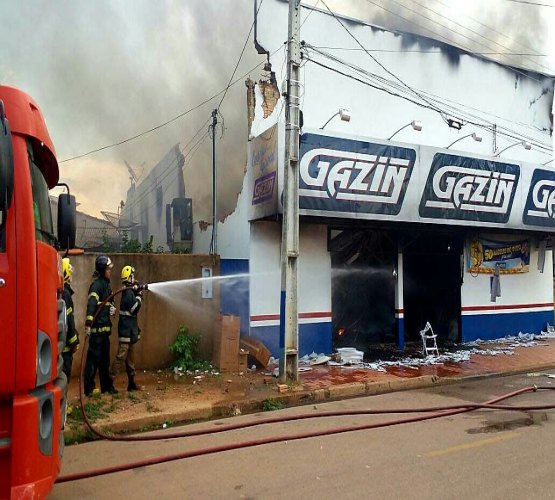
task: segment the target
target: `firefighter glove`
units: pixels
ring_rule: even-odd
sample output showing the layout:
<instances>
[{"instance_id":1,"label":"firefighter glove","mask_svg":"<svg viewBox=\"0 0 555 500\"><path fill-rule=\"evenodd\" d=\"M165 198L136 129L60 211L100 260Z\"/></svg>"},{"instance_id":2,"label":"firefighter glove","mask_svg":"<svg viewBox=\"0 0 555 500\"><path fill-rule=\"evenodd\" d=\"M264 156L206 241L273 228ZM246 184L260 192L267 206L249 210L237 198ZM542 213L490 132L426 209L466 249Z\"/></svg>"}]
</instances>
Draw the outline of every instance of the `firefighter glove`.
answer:
<instances>
[{"instance_id":1,"label":"firefighter glove","mask_svg":"<svg viewBox=\"0 0 555 500\"><path fill-rule=\"evenodd\" d=\"M90 335L91 331L91 327L89 326L85 326L84 331L85 334L88 338Z\"/></svg>"},{"instance_id":2,"label":"firefighter glove","mask_svg":"<svg viewBox=\"0 0 555 500\"><path fill-rule=\"evenodd\" d=\"M110 305L110 316L114 316L116 313L116 307L114 305Z\"/></svg>"}]
</instances>

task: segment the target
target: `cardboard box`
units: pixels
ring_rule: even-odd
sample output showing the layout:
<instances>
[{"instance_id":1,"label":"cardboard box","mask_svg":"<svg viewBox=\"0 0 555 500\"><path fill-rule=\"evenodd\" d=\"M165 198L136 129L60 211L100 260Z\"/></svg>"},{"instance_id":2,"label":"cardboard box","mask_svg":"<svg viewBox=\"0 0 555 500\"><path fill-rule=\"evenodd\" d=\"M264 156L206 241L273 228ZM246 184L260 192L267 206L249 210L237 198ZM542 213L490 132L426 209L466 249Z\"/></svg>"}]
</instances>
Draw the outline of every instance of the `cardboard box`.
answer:
<instances>
[{"instance_id":1,"label":"cardboard box","mask_svg":"<svg viewBox=\"0 0 555 500\"><path fill-rule=\"evenodd\" d=\"M241 348L239 352L238 359L238 371L241 372L246 373L248 368L248 359L249 351L245 350Z\"/></svg>"},{"instance_id":2,"label":"cardboard box","mask_svg":"<svg viewBox=\"0 0 555 500\"><path fill-rule=\"evenodd\" d=\"M239 369L239 347L240 325L240 318L236 316L220 316L220 327L214 339L213 348L213 356L212 360L214 365L222 372L237 372Z\"/></svg>"},{"instance_id":3,"label":"cardboard box","mask_svg":"<svg viewBox=\"0 0 555 500\"><path fill-rule=\"evenodd\" d=\"M271 353L262 342L251 337L241 337L241 347L246 350L248 350L250 355L259 366L266 368L269 362L271 355Z\"/></svg>"}]
</instances>

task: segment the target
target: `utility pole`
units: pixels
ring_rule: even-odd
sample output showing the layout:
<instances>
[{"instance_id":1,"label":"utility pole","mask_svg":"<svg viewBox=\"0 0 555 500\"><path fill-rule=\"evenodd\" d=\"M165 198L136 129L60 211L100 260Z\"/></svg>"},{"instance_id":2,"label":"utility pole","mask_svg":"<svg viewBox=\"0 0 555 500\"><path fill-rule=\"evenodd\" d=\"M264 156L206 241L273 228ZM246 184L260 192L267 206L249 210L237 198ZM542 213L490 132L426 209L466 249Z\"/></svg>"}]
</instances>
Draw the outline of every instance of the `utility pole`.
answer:
<instances>
[{"instance_id":1,"label":"utility pole","mask_svg":"<svg viewBox=\"0 0 555 500\"><path fill-rule=\"evenodd\" d=\"M282 227L281 262L280 330L280 381L287 382L288 375L293 380L298 381L298 307L297 284L297 262L299 251L299 228L298 177L300 123L299 114L300 48L300 0L289 0L287 67L286 124L284 178L284 201Z\"/></svg>"},{"instance_id":2,"label":"utility pole","mask_svg":"<svg viewBox=\"0 0 555 500\"><path fill-rule=\"evenodd\" d=\"M216 164L216 130L218 109L214 109L212 112L212 122L211 126L212 130L212 239L210 247L210 253L215 255L217 252L217 187Z\"/></svg>"}]
</instances>

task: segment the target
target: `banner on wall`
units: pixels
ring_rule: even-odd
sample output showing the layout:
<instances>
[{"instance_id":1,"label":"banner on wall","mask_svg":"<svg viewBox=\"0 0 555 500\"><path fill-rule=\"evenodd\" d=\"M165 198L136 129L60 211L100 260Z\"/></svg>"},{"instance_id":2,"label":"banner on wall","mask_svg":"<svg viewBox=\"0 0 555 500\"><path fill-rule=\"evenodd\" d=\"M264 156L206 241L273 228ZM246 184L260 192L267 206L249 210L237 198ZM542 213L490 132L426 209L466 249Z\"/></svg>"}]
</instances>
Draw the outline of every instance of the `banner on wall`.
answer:
<instances>
[{"instance_id":1,"label":"banner on wall","mask_svg":"<svg viewBox=\"0 0 555 500\"><path fill-rule=\"evenodd\" d=\"M471 273L478 273L493 274L498 266L500 274L512 274L529 272L530 256L530 243L528 239L515 241L496 241L479 238L472 238L467 244L467 270Z\"/></svg>"}]
</instances>

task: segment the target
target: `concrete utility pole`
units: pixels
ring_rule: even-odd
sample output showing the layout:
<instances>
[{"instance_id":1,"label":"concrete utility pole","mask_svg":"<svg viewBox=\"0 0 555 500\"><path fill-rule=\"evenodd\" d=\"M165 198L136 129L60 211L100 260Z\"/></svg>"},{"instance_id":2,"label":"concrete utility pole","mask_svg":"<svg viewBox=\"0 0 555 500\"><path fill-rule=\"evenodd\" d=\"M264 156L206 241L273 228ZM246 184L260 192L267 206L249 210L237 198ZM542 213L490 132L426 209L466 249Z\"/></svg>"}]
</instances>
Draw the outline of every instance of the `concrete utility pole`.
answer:
<instances>
[{"instance_id":1,"label":"concrete utility pole","mask_svg":"<svg viewBox=\"0 0 555 500\"><path fill-rule=\"evenodd\" d=\"M212 113L212 122L211 126L212 130L212 239L210 249L210 254L217 254L217 188L216 165L216 126L218 122L217 118L218 110L214 109Z\"/></svg>"},{"instance_id":2,"label":"concrete utility pole","mask_svg":"<svg viewBox=\"0 0 555 500\"><path fill-rule=\"evenodd\" d=\"M281 356L280 361L280 381L285 382L289 376L293 380L298 381L298 307L297 284L297 260L299 252L299 230L298 173L300 124L299 99L300 61L300 0L289 0L288 46L287 59L286 131L285 144L284 187L284 200L282 230L281 259L280 335Z\"/></svg>"}]
</instances>

